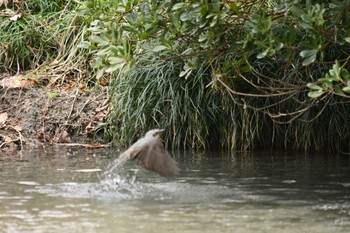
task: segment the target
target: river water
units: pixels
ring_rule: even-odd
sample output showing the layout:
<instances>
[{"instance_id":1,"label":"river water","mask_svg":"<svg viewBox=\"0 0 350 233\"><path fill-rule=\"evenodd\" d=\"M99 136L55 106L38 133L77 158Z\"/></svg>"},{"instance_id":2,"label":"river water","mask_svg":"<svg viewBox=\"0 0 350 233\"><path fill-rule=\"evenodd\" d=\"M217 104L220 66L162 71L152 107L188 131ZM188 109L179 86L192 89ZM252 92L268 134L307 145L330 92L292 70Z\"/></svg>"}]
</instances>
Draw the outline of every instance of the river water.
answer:
<instances>
[{"instance_id":1,"label":"river water","mask_svg":"<svg viewBox=\"0 0 350 233\"><path fill-rule=\"evenodd\" d=\"M181 172L177 177L169 179L160 177L143 169L136 163L127 164L116 174L102 181L97 177L98 169L102 169L120 153L116 150L92 150L63 147L47 147L36 149L28 149L14 155L0 154L0 232L146 232L299 232L350 232L350 160L348 156L338 156L306 155L302 153L256 152L251 154L216 152L207 153L179 152L172 153L180 165Z\"/></svg>"}]
</instances>

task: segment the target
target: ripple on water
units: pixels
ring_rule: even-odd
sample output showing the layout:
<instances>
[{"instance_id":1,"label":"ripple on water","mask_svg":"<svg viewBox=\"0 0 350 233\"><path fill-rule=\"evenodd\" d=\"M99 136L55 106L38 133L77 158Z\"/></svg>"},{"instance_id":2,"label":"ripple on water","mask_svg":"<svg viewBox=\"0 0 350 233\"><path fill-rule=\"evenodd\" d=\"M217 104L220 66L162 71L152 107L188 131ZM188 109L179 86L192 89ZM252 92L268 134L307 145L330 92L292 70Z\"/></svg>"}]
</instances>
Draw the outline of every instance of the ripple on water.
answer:
<instances>
[{"instance_id":1,"label":"ripple on water","mask_svg":"<svg viewBox=\"0 0 350 233\"><path fill-rule=\"evenodd\" d=\"M41 185L39 183L32 181L18 181L17 184L25 185L32 186Z\"/></svg>"},{"instance_id":2,"label":"ripple on water","mask_svg":"<svg viewBox=\"0 0 350 233\"><path fill-rule=\"evenodd\" d=\"M115 177L102 180L96 183L80 183L70 182L55 184L35 185L31 188L27 189L25 192L30 193L32 192L44 194L50 196L59 196L69 198L90 198L120 201L121 200L131 200L168 201L173 201L177 203L220 202L227 200L223 197L229 197L232 201L238 195L237 190L221 185L215 183L217 182L204 182L200 184L194 184L186 183L181 180L164 181L153 183L138 181L134 178L115 176Z\"/></svg>"}]
</instances>

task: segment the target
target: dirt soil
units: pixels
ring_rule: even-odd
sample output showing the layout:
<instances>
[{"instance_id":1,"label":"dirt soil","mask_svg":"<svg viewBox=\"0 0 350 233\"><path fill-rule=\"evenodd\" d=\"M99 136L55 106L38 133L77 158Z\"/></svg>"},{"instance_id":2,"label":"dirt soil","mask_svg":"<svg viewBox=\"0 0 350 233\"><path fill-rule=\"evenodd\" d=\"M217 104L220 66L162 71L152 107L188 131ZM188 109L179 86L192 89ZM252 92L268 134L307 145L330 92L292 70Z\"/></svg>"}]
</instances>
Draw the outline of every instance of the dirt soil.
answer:
<instances>
[{"instance_id":1,"label":"dirt soil","mask_svg":"<svg viewBox=\"0 0 350 233\"><path fill-rule=\"evenodd\" d=\"M33 146L45 143L54 144L64 143L75 144L94 144L103 143L102 137L98 137L102 134L104 124L109 113L110 109L106 87L102 87L97 91L83 91L79 89L73 88L66 90L30 87L31 88L8 88L0 85L0 151L19 150L25 145L29 145Z\"/></svg>"}]
</instances>

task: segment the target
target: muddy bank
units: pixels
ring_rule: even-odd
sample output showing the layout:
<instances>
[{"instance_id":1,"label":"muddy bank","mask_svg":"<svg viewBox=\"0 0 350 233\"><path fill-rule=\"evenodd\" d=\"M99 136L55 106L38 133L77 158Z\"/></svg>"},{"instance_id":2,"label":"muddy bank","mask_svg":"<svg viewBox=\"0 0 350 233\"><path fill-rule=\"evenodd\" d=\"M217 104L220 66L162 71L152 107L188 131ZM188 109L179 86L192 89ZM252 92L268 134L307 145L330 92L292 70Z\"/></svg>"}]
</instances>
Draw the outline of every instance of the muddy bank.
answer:
<instances>
[{"instance_id":1,"label":"muddy bank","mask_svg":"<svg viewBox=\"0 0 350 233\"><path fill-rule=\"evenodd\" d=\"M103 143L102 138L102 128L110 109L107 92L107 88L100 86L99 90L91 91L83 91L79 89L72 88L68 90L64 90L43 88L4 88L0 85L0 150L19 150L22 146L27 145L35 146L44 143L56 144L57 143L86 143L90 144Z\"/></svg>"}]
</instances>

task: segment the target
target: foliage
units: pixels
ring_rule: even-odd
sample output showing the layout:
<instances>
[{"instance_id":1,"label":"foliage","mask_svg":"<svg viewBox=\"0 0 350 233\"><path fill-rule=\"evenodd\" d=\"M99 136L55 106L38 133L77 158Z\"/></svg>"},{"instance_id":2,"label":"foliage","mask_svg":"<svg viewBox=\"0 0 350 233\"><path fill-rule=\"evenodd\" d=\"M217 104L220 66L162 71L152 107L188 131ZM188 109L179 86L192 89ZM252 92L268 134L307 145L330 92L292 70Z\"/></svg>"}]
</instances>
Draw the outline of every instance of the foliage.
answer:
<instances>
[{"instance_id":1,"label":"foliage","mask_svg":"<svg viewBox=\"0 0 350 233\"><path fill-rule=\"evenodd\" d=\"M309 92L309 97L313 98L317 98L321 96L326 92L331 93L342 96L343 97L349 97L345 95L350 93L350 77L349 73L347 69L341 68L338 61L336 60L334 65L324 77L318 79L318 82L322 85L320 85L313 83L308 83L307 86L314 91Z\"/></svg>"},{"instance_id":2,"label":"foliage","mask_svg":"<svg viewBox=\"0 0 350 233\"><path fill-rule=\"evenodd\" d=\"M206 147L210 145L219 145L231 148L249 149L259 146L272 146L290 148L340 150L349 139L350 131L348 127L337 130L338 125L346 122L349 86L348 75L350 14L348 10L349 0L327 1L253 1L165 1L147 0L141 1L129 0L125 1L96 1L103 5L108 5L98 19L90 25L90 40L81 45L95 53L94 67L100 69L99 76L106 72L114 74L113 88L114 112L110 119L110 136L127 145L126 138L134 138L150 127L164 127L168 129L168 142L175 146Z\"/></svg>"}]
</instances>

